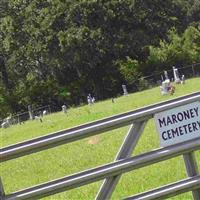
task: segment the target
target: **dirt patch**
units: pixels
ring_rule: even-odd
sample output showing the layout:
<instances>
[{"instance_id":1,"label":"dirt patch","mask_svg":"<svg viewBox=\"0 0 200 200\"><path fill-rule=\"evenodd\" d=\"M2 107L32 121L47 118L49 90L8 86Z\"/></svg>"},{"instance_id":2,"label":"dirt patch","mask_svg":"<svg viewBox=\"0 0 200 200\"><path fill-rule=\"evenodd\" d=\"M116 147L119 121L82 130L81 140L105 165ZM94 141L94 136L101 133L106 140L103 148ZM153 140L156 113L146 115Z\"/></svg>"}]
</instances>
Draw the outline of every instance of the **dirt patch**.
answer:
<instances>
[{"instance_id":1,"label":"dirt patch","mask_svg":"<svg viewBox=\"0 0 200 200\"><path fill-rule=\"evenodd\" d=\"M98 136L94 136L92 137L88 140L88 144L90 144L94 145L100 143L100 137Z\"/></svg>"}]
</instances>

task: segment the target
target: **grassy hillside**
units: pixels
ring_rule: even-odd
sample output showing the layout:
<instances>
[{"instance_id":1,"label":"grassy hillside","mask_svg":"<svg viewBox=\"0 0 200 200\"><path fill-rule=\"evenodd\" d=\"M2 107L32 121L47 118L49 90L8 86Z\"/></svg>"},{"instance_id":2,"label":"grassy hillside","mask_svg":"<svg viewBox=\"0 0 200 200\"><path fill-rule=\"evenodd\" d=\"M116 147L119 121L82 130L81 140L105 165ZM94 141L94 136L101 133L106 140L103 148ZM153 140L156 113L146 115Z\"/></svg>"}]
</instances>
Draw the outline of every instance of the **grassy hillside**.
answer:
<instances>
[{"instance_id":1,"label":"grassy hillside","mask_svg":"<svg viewBox=\"0 0 200 200\"><path fill-rule=\"evenodd\" d=\"M10 193L20 189L28 187L65 176L113 161L124 138L127 132L129 127L125 127L96 136L41 152L6 162L0 165L0 174L3 180L6 193ZM155 88L148 90L120 97L113 103L109 100L97 103L93 106L85 106L69 109L67 114L59 112L45 117L42 124L38 121L29 121L22 125L17 125L7 129L0 129L0 145L1 147L16 143L25 140L43 135L56 131L113 115L158 102L166 100L197 91L200 91L200 78L187 80L186 85L177 85L175 95L171 96L161 96L159 88ZM113 195L113 199L118 199L154 188L175 181L185 178L186 174L182 157L178 157L173 159L149 166L123 175ZM136 155L159 147L159 142L158 133L156 132L154 120L152 118L148 123L136 149L133 154ZM65 192L44 199L94 199L102 181L76 189ZM170 199L184 200L191 199L191 194L187 193ZM200 166L200 152L196 153L199 166Z\"/></svg>"}]
</instances>

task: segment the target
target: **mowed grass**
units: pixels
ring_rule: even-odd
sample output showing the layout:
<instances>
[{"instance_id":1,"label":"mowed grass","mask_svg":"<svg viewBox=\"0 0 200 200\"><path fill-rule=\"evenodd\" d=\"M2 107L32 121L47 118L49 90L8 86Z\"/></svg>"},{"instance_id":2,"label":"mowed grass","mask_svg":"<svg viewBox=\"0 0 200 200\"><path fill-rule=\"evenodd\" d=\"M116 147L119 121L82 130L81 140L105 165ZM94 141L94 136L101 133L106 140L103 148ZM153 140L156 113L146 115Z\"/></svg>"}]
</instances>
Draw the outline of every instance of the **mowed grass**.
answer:
<instances>
[{"instance_id":1,"label":"mowed grass","mask_svg":"<svg viewBox=\"0 0 200 200\"><path fill-rule=\"evenodd\" d=\"M113 161L129 128L128 126L75 142L16 159L0 164L0 175L3 181L5 191L7 194L19 190L38 184L70 175L74 173L108 163ZM7 129L0 129L0 146L2 147L17 143L28 139L37 137L78 125L128 111L155 103L163 101L200 90L200 78L195 78L186 81L186 85L177 85L175 95L171 96L161 96L160 91L158 87L144 91L117 98L113 104L110 100L99 102L92 106L85 106L69 109L67 114L60 112L43 117L43 124L38 121L29 121L22 125L17 125ZM183 179L187 177L185 168L182 156L165 161L127 173L123 174L117 187L113 194L112 199L121 199L131 195L145 191L176 181ZM44 198L45 199L71 199L77 200L94 199L102 182L100 181L95 183L55 195ZM159 139L153 119L148 122L144 132L133 154L136 155L152 150L159 147ZM186 200L192 199L191 193L186 193L169 199ZM200 167L200 153L198 150L195 154Z\"/></svg>"}]
</instances>

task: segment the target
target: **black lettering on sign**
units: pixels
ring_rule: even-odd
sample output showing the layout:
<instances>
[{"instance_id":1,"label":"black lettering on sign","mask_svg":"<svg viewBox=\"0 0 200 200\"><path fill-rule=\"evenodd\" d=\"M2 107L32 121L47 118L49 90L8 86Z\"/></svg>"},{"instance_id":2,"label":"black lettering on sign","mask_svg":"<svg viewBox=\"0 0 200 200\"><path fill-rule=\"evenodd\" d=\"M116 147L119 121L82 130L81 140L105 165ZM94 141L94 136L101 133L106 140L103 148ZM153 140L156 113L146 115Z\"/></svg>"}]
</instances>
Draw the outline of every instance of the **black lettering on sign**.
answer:
<instances>
[{"instance_id":1,"label":"black lettering on sign","mask_svg":"<svg viewBox=\"0 0 200 200\"><path fill-rule=\"evenodd\" d=\"M187 129L187 125L183 125L183 127L185 131L186 135L188 133Z\"/></svg>"},{"instance_id":2,"label":"black lettering on sign","mask_svg":"<svg viewBox=\"0 0 200 200\"><path fill-rule=\"evenodd\" d=\"M191 123L181 126L177 127L173 129L169 129L163 132L162 135L163 140L169 140L174 138L179 137L185 134L192 133L197 131L200 130L200 121L196 121L196 122Z\"/></svg>"},{"instance_id":3,"label":"black lettering on sign","mask_svg":"<svg viewBox=\"0 0 200 200\"><path fill-rule=\"evenodd\" d=\"M191 118L194 118L195 117L193 109L190 109Z\"/></svg>"},{"instance_id":4,"label":"black lettering on sign","mask_svg":"<svg viewBox=\"0 0 200 200\"><path fill-rule=\"evenodd\" d=\"M183 122L181 121L186 120L199 116L198 107L194 108L180 112L179 113L170 115L162 118L163 119L158 119L160 128L163 128L161 127L166 126L180 122Z\"/></svg>"},{"instance_id":5,"label":"black lettering on sign","mask_svg":"<svg viewBox=\"0 0 200 200\"><path fill-rule=\"evenodd\" d=\"M194 121L192 124L194 132L195 131L197 131L198 130L197 125Z\"/></svg>"},{"instance_id":6,"label":"black lettering on sign","mask_svg":"<svg viewBox=\"0 0 200 200\"><path fill-rule=\"evenodd\" d=\"M179 131L180 135L184 135L184 133L181 125L179 128Z\"/></svg>"},{"instance_id":7,"label":"black lettering on sign","mask_svg":"<svg viewBox=\"0 0 200 200\"><path fill-rule=\"evenodd\" d=\"M188 124L188 129L190 133L193 132L191 124Z\"/></svg>"},{"instance_id":8,"label":"black lettering on sign","mask_svg":"<svg viewBox=\"0 0 200 200\"><path fill-rule=\"evenodd\" d=\"M178 128L174 129L171 129L172 134L173 138L180 135L179 134Z\"/></svg>"},{"instance_id":9,"label":"black lettering on sign","mask_svg":"<svg viewBox=\"0 0 200 200\"><path fill-rule=\"evenodd\" d=\"M171 139L172 139L172 137L171 130L167 130L168 138Z\"/></svg>"},{"instance_id":10,"label":"black lettering on sign","mask_svg":"<svg viewBox=\"0 0 200 200\"><path fill-rule=\"evenodd\" d=\"M160 128L164 125L165 126L166 126L166 122L164 117L161 121L161 119L158 119Z\"/></svg>"},{"instance_id":11,"label":"black lettering on sign","mask_svg":"<svg viewBox=\"0 0 200 200\"><path fill-rule=\"evenodd\" d=\"M176 115L174 114L170 117L172 117L173 124L175 123L179 123L178 122L176 118Z\"/></svg>"},{"instance_id":12,"label":"black lettering on sign","mask_svg":"<svg viewBox=\"0 0 200 200\"><path fill-rule=\"evenodd\" d=\"M194 109L194 110L196 114L196 116L199 116L198 107L197 107L195 108Z\"/></svg>"},{"instance_id":13,"label":"black lettering on sign","mask_svg":"<svg viewBox=\"0 0 200 200\"><path fill-rule=\"evenodd\" d=\"M163 140L167 140L169 139L165 136L166 132L165 130L162 134L162 135Z\"/></svg>"},{"instance_id":14,"label":"black lettering on sign","mask_svg":"<svg viewBox=\"0 0 200 200\"><path fill-rule=\"evenodd\" d=\"M168 115L167 120L167 127L169 124L173 124L173 123Z\"/></svg>"},{"instance_id":15,"label":"black lettering on sign","mask_svg":"<svg viewBox=\"0 0 200 200\"><path fill-rule=\"evenodd\" d=\"M185 120L190 119L190 114L188 110L187 111L183 111L183 113Z\"/></svg>"},{"instance_id":16,"label":"black lettering on sign","mask_svg":"<svg viewBox=\"0 0 200 200\"><path fill-rule=\"evenodd\" d=\"M184 117L182 113L178 113L177 116L177 117L180 122L184 120Z\"/></svg>"}]
</instances>

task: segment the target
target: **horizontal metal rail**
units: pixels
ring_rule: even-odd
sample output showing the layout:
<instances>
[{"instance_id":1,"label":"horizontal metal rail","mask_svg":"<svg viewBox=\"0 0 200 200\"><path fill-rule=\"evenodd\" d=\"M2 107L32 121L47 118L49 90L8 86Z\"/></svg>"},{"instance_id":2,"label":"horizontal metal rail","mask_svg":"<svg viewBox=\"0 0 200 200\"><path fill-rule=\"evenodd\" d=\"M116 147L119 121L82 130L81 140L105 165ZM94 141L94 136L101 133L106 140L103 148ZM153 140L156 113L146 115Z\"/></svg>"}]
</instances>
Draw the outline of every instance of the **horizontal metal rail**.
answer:
<instances>
[{"instance_id":1,"label":"horizontal metal rail","mask_svg":"<svg viewBox=\"0 0 200 200\"><path fill-rule=\"evenodd\" d=\"M149 165L162 161L187 153L198 150L200 149L200 138L178 144L172 146L159 149L130 158L123 159L119 161L95 168L84 171L67 177L62 178L52 181L36 186L16 192L5 196L3 200L12 200L33 199L37 199L64 191L79 187L87 184L101 180L105 178L117 175Z\"/></svg>"},{"instance_id":2,"label":"horizontal metal rail","mask_svg":"<svg viewBox=\"0 0 200 200\"><path fill-rule=\"evenodd\" d=\"M0 149L0 162L2 162L33 153L37 152L54 147L59 145L68 143L88 137L99 134L103 132L111 130L125 126L133 123L133 121L138 121L150 118L156 113L183 105L191 103L196 101L200 101L200 92L196 92L189 95L184 96L170 100L148 106L132 111L125 113L117 115L93 122L68 129L59 131L48 135L33 139L13 145Z\"/></svg>"},{"instance_id":3,"label":"horizontal metal rail","mask_svg":"<svg viewBox=\"0 0 200 200\"><path fill-rule=\"evenodd\" d=\"M160 200L175 196L180 194L183 193L189 192L196 189L200 189L200 176L194 176L196 177L188 178L186 179L178 182L167 185L164 186L153 190L129 197L124 199L125 200Z\"/></svg>"}]
</instances>

